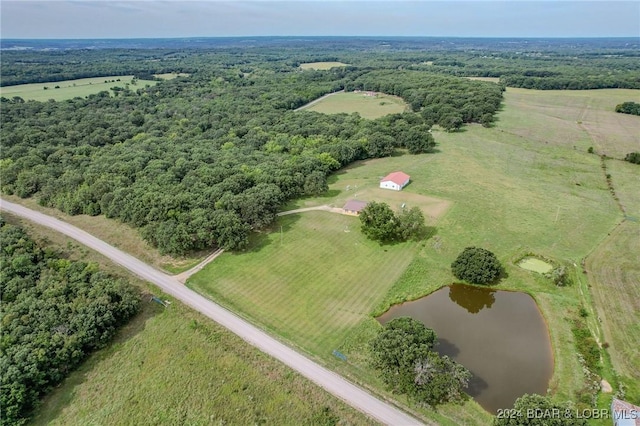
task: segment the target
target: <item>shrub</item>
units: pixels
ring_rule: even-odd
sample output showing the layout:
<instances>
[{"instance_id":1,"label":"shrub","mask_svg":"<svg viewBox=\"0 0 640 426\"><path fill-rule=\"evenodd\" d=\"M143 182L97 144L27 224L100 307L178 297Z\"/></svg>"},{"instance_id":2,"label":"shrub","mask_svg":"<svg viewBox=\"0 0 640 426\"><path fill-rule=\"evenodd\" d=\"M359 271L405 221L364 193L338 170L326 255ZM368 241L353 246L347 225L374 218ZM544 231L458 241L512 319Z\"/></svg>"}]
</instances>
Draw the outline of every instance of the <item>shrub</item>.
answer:
<instances>
[{"instance_id":1,"label":"shrub","mask_svg":"<svg viewBox=\"0 0 640 426\"><path fill-rule=\"evenodd\" d=\"M495 255L491 252L485 249L476 247L466 247L463 251L451 265L453 275L457 278L471 283L480 284L487 284L496 281L501 273L502 267Z\"/></svg>"},{"instance_id":2,"label":"shrub","mask_svg":"<svg viewBox=\"0 0 640 426\"><path fill-rule=\"evenodd\" d=\"M628 153L625 157L624 160L634 164L640 164L640 152L630 152L632 153Z\"/></svg>"}]
</instances>

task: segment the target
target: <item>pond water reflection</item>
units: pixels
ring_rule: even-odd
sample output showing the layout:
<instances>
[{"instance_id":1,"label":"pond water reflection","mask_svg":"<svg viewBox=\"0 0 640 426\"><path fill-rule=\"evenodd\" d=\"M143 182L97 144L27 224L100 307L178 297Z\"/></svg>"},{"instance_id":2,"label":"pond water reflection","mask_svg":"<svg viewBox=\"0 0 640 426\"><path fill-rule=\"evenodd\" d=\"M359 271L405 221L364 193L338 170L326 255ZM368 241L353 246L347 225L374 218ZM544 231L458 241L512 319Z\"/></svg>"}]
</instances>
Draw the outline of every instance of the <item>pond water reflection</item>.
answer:
<instances>
[{"instance_id":1,"label":"pond water reflection","mask_svg":"<svg viewBox=\"0 0 640 426\"><path fill-rule=\"evenodd\" d=\"M449 356L469 369L474 375L466 392L488 411L494 413L501 408L510 408L518 397L526 393L545 394L553 371L553 358L547 326L533 298L526 293L502 291L461 284L452 284L418 300L395 306L377 319L383 324L394 318L408 316L420 321L437 332L439 343L436 349L440 354Z\"/></svg>"}]
</instances>

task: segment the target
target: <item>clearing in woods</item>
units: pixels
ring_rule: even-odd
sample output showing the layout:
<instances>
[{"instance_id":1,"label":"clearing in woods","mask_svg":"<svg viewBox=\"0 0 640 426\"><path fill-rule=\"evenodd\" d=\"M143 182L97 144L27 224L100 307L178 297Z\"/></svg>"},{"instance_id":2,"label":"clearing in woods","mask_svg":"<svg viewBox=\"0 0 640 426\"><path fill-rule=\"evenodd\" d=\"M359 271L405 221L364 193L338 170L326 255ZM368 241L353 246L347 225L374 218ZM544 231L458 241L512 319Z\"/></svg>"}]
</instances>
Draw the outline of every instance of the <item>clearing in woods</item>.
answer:
<instances>
[{"instance_id":1,"label":"clearing in woods","mask_svg":"<svg viewBox=\"0 0 640 426\"><path fill-rule=\"evenodd\" d=\"M312 62L310 63L301 63L300 68L304 70L328 70L335 67L343 67L349 65L341 62Z\"/></svg>"},{"instance_id":2,"label":"clearing in woods","mask_svg":"<svg viewBox=\"0 0 640 426\"><path fill-rule=\"evenodd\" d=\"M84 97L104 91L112 93L111 88L116 87L123 88L128 87L134 91L139 88L143 88L147 85L153 86L157 84L157 81L145 80L136 80L134 83L132 74L127 76L109 76L40 83L26 84L11 86L7 86L0 88L0 96L11 98L18 96L25 100L32 100L45 102L51 99L58 101L70 99L77 97Z\"/></svg>"},{"instance_id":3,"label":"clearing in woods","mask_svg":"<svg viewBox=\"0 0 640 426\"><path fill-rule=\"evenodd\" d=\"M357 112L364 118L373 119L394 113L400 113L404 111L408 108L404 100L398 97L381 93L363 92L339 92L325 97L319 101L310 103L307 107L303 106L301 109L329 114L345 113L349 114Z\"/></svg>"}]
</instances>

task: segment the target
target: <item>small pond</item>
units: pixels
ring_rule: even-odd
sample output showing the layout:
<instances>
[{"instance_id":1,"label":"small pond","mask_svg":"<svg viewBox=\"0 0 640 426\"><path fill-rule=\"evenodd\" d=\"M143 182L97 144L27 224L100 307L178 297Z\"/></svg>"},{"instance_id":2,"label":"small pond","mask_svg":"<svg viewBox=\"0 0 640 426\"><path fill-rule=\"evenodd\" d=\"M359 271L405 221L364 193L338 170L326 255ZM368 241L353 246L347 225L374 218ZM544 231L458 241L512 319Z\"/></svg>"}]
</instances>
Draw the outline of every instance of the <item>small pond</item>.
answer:
<instances>
[{"instance_id":1,"label":"small pond","mask_svg":"<svg viewBox=\"0 0 640 426\"><path fill-rule=\"evenodd\" d=\"M382 324L397 317L408 316L420 321L437 333L439 344L435 349L442 355L448 355L471 371L473 375L467 393L489 412L494 413L499 409L510 408L518 397L526 393L546 394L549 381L553 371L553 358L547 326L533 298L526 293L502 291L454 283L418 300L397 305L378 318Z\"/></svg>"},{"instance_id":2,"label":"small pond","mask_svg":"<svg viewBox=\"0 0 640 426\"><path fill-rule=\"evenodd\" d=\"M533 257L525 257L520 261L516 264L520 267L527 270L543 274L549 272L553 269L552 265L540 259Z\"/></svg>"}]
</instances>

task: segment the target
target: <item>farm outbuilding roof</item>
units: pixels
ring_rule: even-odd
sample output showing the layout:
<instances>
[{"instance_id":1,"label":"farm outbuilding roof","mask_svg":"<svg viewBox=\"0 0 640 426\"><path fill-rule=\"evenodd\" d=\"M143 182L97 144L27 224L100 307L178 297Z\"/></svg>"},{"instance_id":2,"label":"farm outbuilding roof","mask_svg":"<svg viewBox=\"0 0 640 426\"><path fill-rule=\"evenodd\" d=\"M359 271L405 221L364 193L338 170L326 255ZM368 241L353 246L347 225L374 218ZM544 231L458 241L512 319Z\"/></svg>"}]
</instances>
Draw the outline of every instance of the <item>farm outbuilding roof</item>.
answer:
<instances>
[{"instance_id":1,"label":"farm outbuilding roof","mask_svg":"<svg viewBox=\"0 0 640 426\"><path fill-rule=\"evenodd\" d=\"M391 173L384 177L381 181L382 182L386 181L390 181L395 183L399 185L402 185L407 182L410 178L410 176L400 171L396 171L396 172Z\"/></svg>"},{"instance_id":2,"label":"farm outbuilding roof","mask_svg":"<svg viewBox=\"0 0 640 426\"><path fill-rule=\"evenodd\" d=\"M350 200L344 205L343 210L358 212L365 208L368 203L363 201L354 200Z\"/></svg>"}]
</instances>

